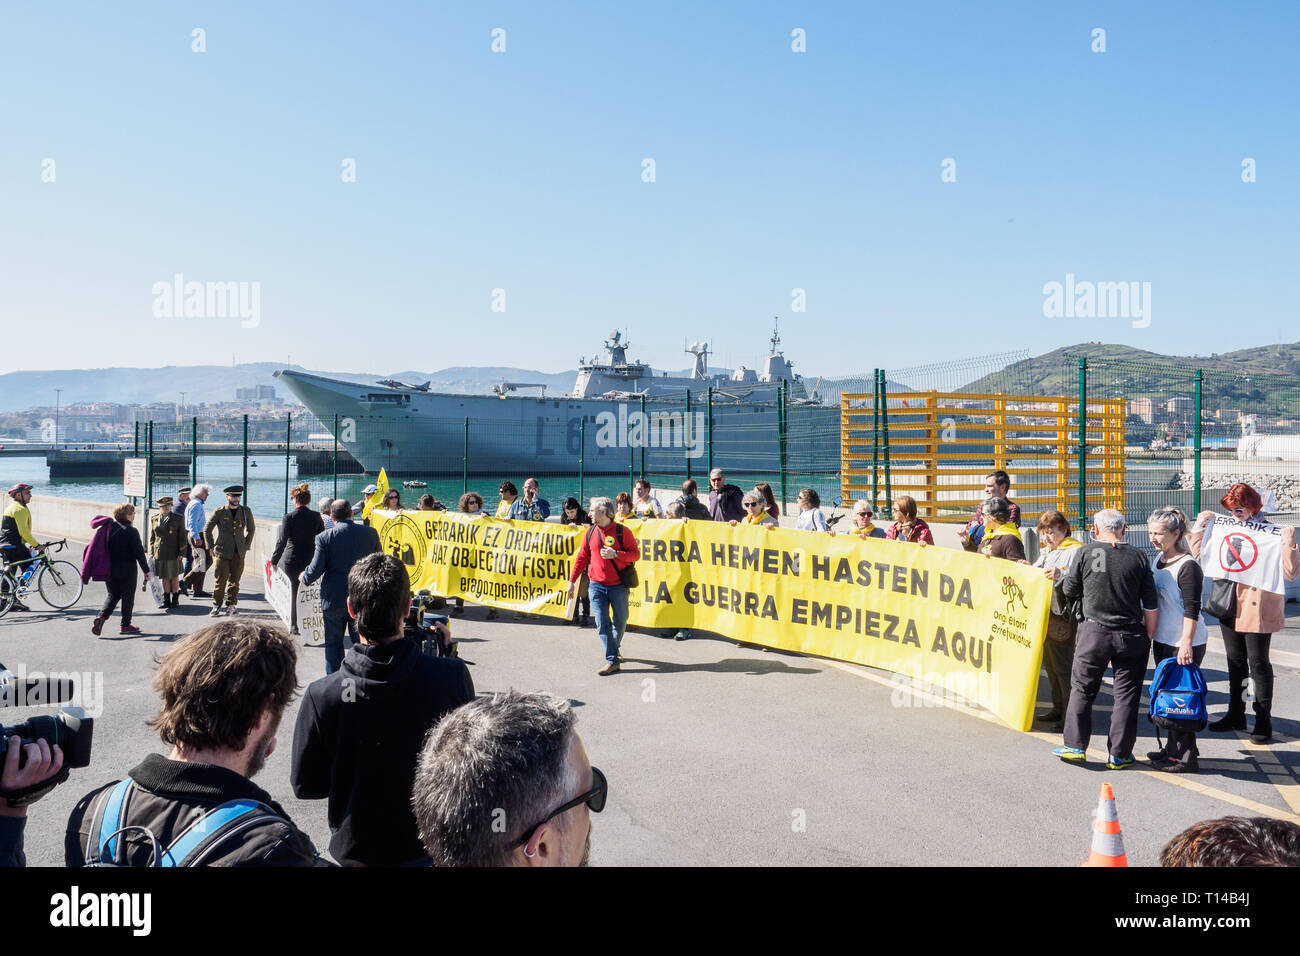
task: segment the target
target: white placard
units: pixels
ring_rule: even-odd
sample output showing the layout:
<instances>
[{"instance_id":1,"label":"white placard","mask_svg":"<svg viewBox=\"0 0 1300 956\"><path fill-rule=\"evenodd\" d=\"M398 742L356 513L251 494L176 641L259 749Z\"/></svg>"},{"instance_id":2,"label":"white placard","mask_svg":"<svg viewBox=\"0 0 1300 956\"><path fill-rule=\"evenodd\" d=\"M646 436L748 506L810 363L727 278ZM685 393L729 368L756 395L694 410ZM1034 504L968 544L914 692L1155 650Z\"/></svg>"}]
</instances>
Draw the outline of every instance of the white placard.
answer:
<instances>
[{"instance_id":1,"label":"white placard","mask_svg":"<svg viewBox=\"0 0 1300 956\"><path fill-rule=\"evenodd\" d=\"M312 643L324 643L323 616L320 605L320 580L309 586L299 586L297 608L298 627L303 640ZM292 598L292 583L285 572L267 560L265 564L266 598L287 629L291 625L290 602Z\"/></svg>"},{"instance_id":2,"label":"white placard","mask_svg":"<svg viewBox=\"0 0 1300 956\"><path fill-rule=\"evenodd\" d=\"M1205 575L1210 578L1231 580L1283 595L1286 585L1282 569L1281 528L1267 521L1242 521L1232 516L1216 515L1202 539L1200 561Z\"/></svg>"},{"instance_id":3,"label":"white placard","mask_svg":"<svg viewBox=\"0 0 1300 956\"><path fill-rule=\"evenodd\" d=\"M139 458L129 458L124 460L124 497L131 498L131 497L144 498L147 494L147 459Z\"/></svg>"}]
</instances>

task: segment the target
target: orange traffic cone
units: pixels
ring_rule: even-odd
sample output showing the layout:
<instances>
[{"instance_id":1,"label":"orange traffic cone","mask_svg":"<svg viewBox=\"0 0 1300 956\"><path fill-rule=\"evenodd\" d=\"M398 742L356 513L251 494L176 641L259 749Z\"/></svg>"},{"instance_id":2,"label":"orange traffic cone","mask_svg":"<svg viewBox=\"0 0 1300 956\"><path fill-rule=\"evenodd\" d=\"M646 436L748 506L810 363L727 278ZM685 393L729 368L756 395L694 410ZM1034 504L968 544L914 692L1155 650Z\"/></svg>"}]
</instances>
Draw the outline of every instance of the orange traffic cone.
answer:
<instances>
[{"instance_id":1,"label":"orange traffic cone","mask_svg":"<svg viewBox=\"0 0 1300 956\"><path fill-rule=\"evenodd\" d=\"M1112 786L1104 781L1101 785L1098 807L1095 816L1090 858L1082 865L1088 867L1128 867Z\"/></svg>"}]
</instances>

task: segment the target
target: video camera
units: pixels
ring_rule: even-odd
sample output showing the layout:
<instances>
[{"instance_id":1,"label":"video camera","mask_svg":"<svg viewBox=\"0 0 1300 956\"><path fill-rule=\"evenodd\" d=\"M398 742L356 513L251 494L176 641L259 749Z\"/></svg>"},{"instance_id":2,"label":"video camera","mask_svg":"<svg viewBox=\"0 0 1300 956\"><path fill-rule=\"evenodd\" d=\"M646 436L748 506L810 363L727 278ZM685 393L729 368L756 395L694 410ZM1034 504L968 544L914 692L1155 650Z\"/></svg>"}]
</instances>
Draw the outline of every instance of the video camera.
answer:
<instances>
[{"instance_id":1,"label":"video camera","mask_svg":"<svg viewBox=\"0 0 1300 956\"><path fill-rule=\"evenodd\" d=\"M0 765L7 756L10 738L16 735L20 738L19 748L44 740L52 747L62 747L64 758L62 771L54 777L33 785L15 790L0 790L0 797L6 798L10 806L22 806L36 801L68 778L71 769L89 767L92 750L93 722L80 707L70 707L51 715L38 715L11 727L0 725ZM72 680L43 678L21 679L0 664L0 707L27 706L34 702L47 703L62 703L73 699L74 688ZM20 749L19 767L26 764L26 750Z\"/></svg>"},{"instance_id":2,"label":"video camera","mask_svg":"<svg viewBox=\"0 0 1300 956\"><path fill-rule=\"evenodd\" d=\"M425 589L412 596L410 607L404 622L404 636L415 639L420 646L422 653L432 657L458 657L458 644L450 639L449 616L441 614L426 614L427 609L434 606L438 599ZM434 627L438 623L447 628L446 637Z\"/></svg>"}]
</instances>

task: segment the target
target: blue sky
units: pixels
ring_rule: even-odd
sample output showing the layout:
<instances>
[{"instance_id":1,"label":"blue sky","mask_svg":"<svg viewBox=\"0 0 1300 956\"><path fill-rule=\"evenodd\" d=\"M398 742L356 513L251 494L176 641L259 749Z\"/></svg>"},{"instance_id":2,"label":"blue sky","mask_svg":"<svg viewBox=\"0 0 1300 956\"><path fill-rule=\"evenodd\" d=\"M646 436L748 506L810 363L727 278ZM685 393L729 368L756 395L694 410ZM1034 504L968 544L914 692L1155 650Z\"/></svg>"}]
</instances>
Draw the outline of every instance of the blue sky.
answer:
<instances>
[{"instance_id":1,"label":"blue sky","mask_svg":"<svg viewBox=\"0 0 1300 956\"><path fill-rule=\"evenodd\" d=\"M223 4L6 3L0 15L0 275L0 370L271 360L349 371L501 364L558 371L593 353L612 327L627 329L635 356L663 368L685 368L684 340L711 338L719 363L757 365L778 314L786 353L805 374L837 375L1096 340L1185 355L1299 339L1294 301L1300 203L1299 5L1292 3L1053 3ZM1151 282L1151 325L1140 330L1126 318L1043 318L1044 283L1078 280ZM152 287L180 272L187 280L260 282L259 324L224 317L155 319ZM792 29L806 30L807 53L791 52ZM1257 161L1257 182L1241 182L1244 157ZM191 52L193 28L206 30L206 53ZM343 159L356 159L356 183L341 182ZM506 30L506 53L490 50L495 27ZM940 182L944 159L956 160L956 182ZM806 312L792 312L792 289L806 290ZM1106 30L1106 53L1091 51L1096 27ZM656 182L641 181L645 157L655 159ZM495 288L505 289L506 312L491 311ZM41 182L44 159L55 160L55 182Z\"/></svg>"}]
</instances>

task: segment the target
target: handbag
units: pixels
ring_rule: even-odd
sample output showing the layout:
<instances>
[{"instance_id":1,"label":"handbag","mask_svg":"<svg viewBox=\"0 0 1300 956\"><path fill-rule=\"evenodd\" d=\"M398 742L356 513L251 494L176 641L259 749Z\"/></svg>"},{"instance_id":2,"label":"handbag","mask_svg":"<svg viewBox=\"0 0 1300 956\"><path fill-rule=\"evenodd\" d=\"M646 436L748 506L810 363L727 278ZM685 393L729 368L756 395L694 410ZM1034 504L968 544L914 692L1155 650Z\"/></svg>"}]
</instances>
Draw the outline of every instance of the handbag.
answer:
<instances>
[{"instance_id":1,"label":"handbag","mask_svg":"<svg viewBox=\"0 0 1300 956\"><path fill-rule=\"evenodd\" d=\"M1210 615L1220 620L1234 620L1237 614L1236 583L1230 580L1214 578L1212 582L1212 587L1209 597L1205 603L1203 610Z\"/></svg>"}]
</instances>

